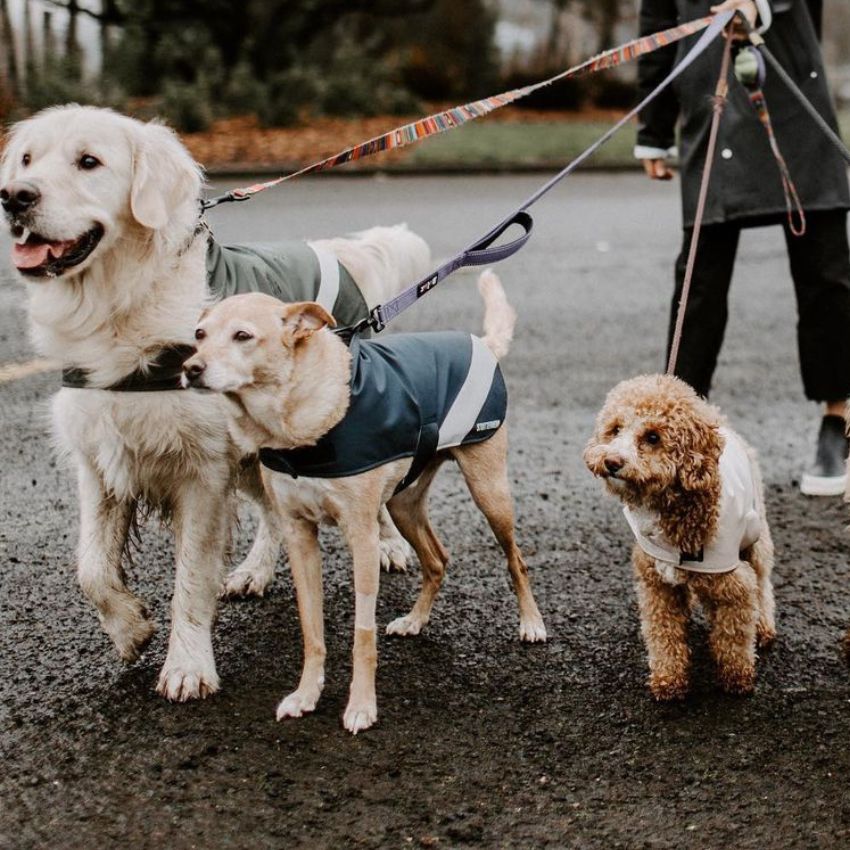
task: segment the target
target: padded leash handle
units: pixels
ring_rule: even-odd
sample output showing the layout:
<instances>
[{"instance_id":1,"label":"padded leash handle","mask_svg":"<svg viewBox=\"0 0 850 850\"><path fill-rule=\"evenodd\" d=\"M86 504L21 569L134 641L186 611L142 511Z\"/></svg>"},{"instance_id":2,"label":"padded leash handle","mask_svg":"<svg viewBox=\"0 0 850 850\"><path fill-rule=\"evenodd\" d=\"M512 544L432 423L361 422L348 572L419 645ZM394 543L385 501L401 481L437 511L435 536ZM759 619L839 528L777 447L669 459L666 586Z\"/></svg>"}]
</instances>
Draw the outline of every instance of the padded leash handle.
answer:
<instances>
[{"instance_id":1,"label":"padded leash handle","mask_svg":"<svg viewBox=\"0 0 850 850\"><path fill-rule=\"evenodd\" d=\"M427 293L437 286L441 281L462 267L479 266L499 262L517 253L527 242L531 235L533 227L533 219L527 211L518 211L498 225L475 243L422 280L414 284L386 303L376 306L370 313L369 317L353 328L353 332L364 330L369 327L377 333L383 330L389 322ZM493 245L512 225L518 225L525 231L521 236L503 245Z\"/></svg>"},{"instance_id":2,"label":"padded leash handle","mask_svg":"<svg viewBox=\"0 0 850 850\"><path fill-rule=\"evenodd\" d=\"M521 211L499 225L464 252L462 266L477 266L499 262L517 253L526 243L530 237L533 227L533 220L529 212ZM524 232L520 237L503 245L492 247L494 243L513 225L518 225L523 228Z\"/></svg>"}]
</instances>

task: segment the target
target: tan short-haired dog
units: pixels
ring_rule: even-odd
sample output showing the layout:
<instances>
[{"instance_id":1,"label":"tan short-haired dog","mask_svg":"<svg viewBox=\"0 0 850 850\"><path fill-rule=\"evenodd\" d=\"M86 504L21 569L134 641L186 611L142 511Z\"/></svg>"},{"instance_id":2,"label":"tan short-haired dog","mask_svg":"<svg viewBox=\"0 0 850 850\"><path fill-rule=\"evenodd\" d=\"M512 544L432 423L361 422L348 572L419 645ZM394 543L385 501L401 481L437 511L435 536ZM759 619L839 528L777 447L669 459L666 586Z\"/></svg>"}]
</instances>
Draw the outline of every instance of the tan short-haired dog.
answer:
<instances>
[{"instance_id":1,"label":"tan short-haired dog","mask_svg":"<svg viewBox=\"0 0 850 850\"><path fill-rule=\"evenodd\" d=\"M649 657L651 693L656 700L682 699L688 692L690 659L687 636L690 611L694 602L700 602L710 625L710 645L722 689L744 695L754 689L756 646L768 645L775 637L772 579L773 547L764 509L763 488L754 452L728 427L718 410L702 399L683 381L669 376L651 375L624 381L610 391L583 456L587 465L624 504L624 512L636 539L633 555L642 631Z\"/></svg>"},{"instance_id":2,"label":"tan short-haired dog","mask_svg":"<svg viewBox=\"0 0 850 850\"><path fill-rule=\"evenodd\" d=\"M291 471L290 475L263 469L264 482L284 521L286 543L297 596L304 639L304 665L299 687L279 704L277 718L301 716L315 708L323 687L325 651L323 631L321 556L317 538L319 523L338 524L354 557L355 625L351 695L343 719L345 728L356 734L376 721L375 675L377 658L375 610L379 579L379 528L381 507L386 504L401 533L415 549L422 568L423 586L411 613L388 624L388 634L416 635L427 622L449 558L429 523L427 492L442 461L456 459L475 501L488 520L505 553L520 608L520 639L533 642L546 640L545 628L530 587L527 569L514 537L514 518L507 474L507 434L502 415L495 419L488 402L492 394L504 401L504 388L496 360L508 350L516 318L495 275L485 271L478 284L485 303L484 339L465 334L410 334L390 336L380 342L354 342L350 349L332 330L333 318L314 302L284 304L258 293L226 299L202 315L196 332L197 353L183 365L186 384L226 393L240 409L238 438L246 451L274 449L269 463ZM384 419L392 424L374 434L348 430L346 439L366 455L365 471L333 477L313 477L303 469L323 469L348 447L346 441L328 450L327 441L356 416L370 416L356 405L362 391L370 391L367 364L388 350L391 367L407 345L414 346L413 371L424 369L425 382L444 368L443 346L468 346L469 371L447 414L427 423L412 440L415 447L432 435L434 452L423 457L417 447L414 457L397 448L397 425L404 417L392 410ZM391 395L386 369L370 397L378 407ZM385 449L390 459L375 461L372 455ZM465 419L461 408L475 415Z\"/></svg>"}]
</instances>

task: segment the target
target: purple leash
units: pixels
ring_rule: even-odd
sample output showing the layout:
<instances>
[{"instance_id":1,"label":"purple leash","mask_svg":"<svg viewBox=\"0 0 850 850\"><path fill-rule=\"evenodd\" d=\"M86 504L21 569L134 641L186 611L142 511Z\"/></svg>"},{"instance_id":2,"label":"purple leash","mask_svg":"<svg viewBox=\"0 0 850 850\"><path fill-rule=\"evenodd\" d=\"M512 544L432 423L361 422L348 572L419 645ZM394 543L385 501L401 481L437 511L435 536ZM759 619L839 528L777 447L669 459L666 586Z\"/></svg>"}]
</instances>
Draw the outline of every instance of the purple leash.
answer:
<instances>
[{"instance_id":1,"label":"purple leash","mask_svg":"<svg viewBox=\"0 0 850 850\"><path fill-rule=\"evenodd\" d=\"M717 15L689 52L661 83L635 107L557 174L537 190L520 206L482 237L426 277L413 284L391 300L372 309L369 316L351 328L340 330L341 334L350 335L370 328L377 333L383 330L387 324L458 269L463 267L485 265L503 260L518 252L530 238L534 222L527 210L596 152L691 65L709 46L732 18L735 12L729 11ZM493 245L512 225L519 225L525 232L513 241L497 246Z\"/></svg>"}]
</instances>

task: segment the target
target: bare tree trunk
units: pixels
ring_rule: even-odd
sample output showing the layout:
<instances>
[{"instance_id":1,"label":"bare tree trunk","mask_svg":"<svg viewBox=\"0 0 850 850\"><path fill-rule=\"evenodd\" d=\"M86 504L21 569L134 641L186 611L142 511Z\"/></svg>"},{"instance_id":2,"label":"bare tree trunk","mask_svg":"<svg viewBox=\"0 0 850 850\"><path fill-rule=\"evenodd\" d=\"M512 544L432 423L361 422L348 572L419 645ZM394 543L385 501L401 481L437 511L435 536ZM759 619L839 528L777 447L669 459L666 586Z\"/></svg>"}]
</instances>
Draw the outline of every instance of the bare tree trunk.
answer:
<instances>
[{"instance_id":1,"label":"bare tree trunk","mask_svg":"<svg viewBox=\"0 0 850 850\"><path fill-rule=\"evenodd\" d=\"M30 91L36 82L38 77L39 71L37 60L35 53L35 47L32 28L32 17L30 0L24 0L24 52L25 74L24 89Z\"/></svg>"},{"instance_id":2,"label":"bare tree trunk","mask_svg":"<svg viewBox=\"0 0 850 850\"><path fill-rule=\"evenodd\" d=\"M615 42L616 28L621 19L620 0L596 0L595 4L599 38L598 47L600 52L614 46Z\"/></svg>"},{"instance_id":3,"label":"bare tree trunk","mask_svg":"<svg viewBox=\"0 0 850 850\"><path fill-rule=\"evenodd\" d=\"M552 19L544 55L542 70L546 71L559 64L563 53L562 49L563 31L563 14L570 0L552 0Z\"/></svg>"},{"instance_id":4,"label":"bare tree trunk","mask_svg":"<svg viewBox=\"0 0 850 850\"><path fill-rule=\"evenodd\" d=\"M82 79L82 53L78 36L78 29L79 9L76 0L72 0L68 7L68 13L69 17L66 31L65 46L65 56L67 72L77 80Z\"/></svg>"},{"instance_id":5,"label":"bare tree trunk","mask_svg":"<svg viewBox=\"0 0 850 850\"><path fill-rule=\"evenodd\" d=\"M0 84L3 90L2 94L5 106L14 101L20 97L20 78L15 37L9 16L7 0L0 0L0 54L2 58L0 68Z\"/></svg>"}]
</instances>

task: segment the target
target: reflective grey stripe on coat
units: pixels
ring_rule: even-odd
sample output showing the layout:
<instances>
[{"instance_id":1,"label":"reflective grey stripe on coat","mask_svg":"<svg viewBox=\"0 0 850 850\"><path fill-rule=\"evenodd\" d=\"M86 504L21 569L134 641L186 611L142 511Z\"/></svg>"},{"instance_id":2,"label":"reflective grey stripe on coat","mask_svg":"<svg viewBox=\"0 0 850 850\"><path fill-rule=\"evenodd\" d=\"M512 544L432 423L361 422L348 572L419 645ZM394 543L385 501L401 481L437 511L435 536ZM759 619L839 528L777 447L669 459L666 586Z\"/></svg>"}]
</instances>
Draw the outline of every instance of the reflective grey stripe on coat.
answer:
<instances>
[{"instance_id":1,"label":"reflective grey stripe on coat","mask_svg":"<svg viewBox=\"0 0 850 850\"><path fill-rule=\"evenodd\" d=\"M314 245L308 245L317 257L319 264L319 288L314 300L329 312L333 314L340 290L340 264L336 257L329 252Z\"/></svg>"},{"instance_id":2,"label":"reflective grey stripe on coat","mask_svg":"<svg viewBox=\"0 0 850 850\"><path fill-rule=\"evenodd\" d=\"M498 364L495 357L480 337L472 336L472 351L471 360L466 378L440 427L438 445L441 449L459 445L477 424L479 415L489 395L493 381L493 376Z\"/></svg>"}]
</instances>

